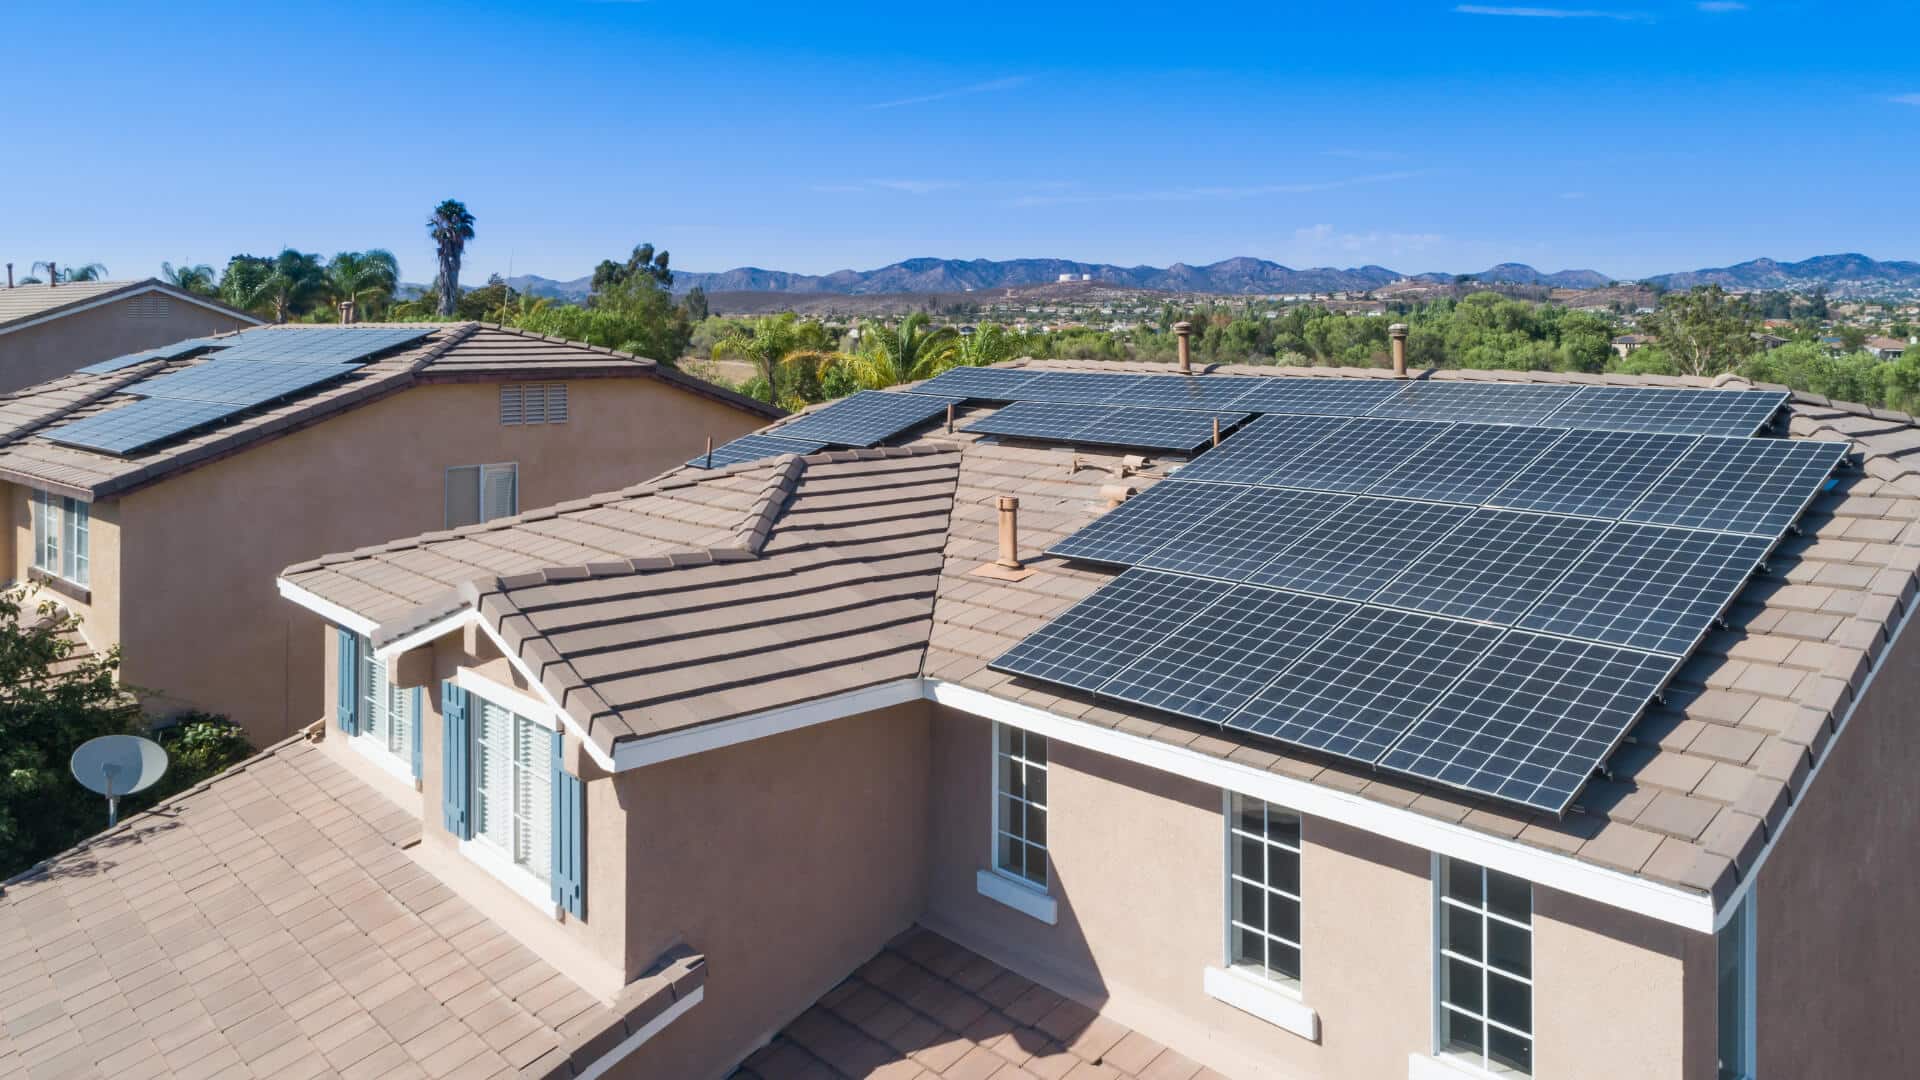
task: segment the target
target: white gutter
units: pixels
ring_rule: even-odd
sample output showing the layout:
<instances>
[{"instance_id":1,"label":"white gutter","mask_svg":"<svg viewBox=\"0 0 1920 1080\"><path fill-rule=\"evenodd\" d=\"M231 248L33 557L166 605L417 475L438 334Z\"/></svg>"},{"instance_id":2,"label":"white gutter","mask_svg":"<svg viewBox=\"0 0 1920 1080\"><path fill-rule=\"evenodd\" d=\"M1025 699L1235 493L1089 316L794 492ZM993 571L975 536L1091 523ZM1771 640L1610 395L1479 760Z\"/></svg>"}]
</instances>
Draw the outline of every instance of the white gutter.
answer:
<instances>
[{"instance_id":1,"label":"white gutter","mask_svg":"<svg viewBox=\"0 0 1920 1080\"><path fill-rule=\"evenodd\" d=\"M616 772L638 768L920 699L925 696L923 679L915 677L867 687L828 697L660 735L616 744L614 759Z\"/></svg>"},{"instance_id":2,"label":"white gutter","mask_svg":"<svg viewBox=\"0 0 1920 1080\"><path fill-rule=\"evenodd\" d=\"M330 622L364 636L370 636L378 626L372 621L338 604L321 597L283 577L276 579L279 594L284 598L315 612Z\"/></svg>"},{"instance_id":3,"label":"white gutter","mask_svg":"<svg viewBox=\"0 0 1920 1080\"><path fill-rule=\"evenodd\" d=\"M576 1075L575 1080L596 1080L704 999L704 984L681 998L599 1058L586 1066Z\"/></svg>"}]
</instances>

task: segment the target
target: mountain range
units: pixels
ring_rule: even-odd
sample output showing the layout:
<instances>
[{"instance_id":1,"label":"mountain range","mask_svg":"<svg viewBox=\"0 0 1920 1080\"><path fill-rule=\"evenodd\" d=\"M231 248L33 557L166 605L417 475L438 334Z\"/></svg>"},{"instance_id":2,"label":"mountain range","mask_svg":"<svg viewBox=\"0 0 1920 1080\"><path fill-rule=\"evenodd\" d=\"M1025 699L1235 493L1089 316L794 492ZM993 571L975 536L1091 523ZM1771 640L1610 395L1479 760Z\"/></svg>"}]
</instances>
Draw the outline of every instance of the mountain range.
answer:
<instances>
[{"instance_id":1,"label":"mountain range","mask_svg":"<svg viewBox=\"0 0 1920 1080\"><path fill-rule=\"evenodd\" d=\"M676 293L698 286L709 292L759 292L805 294L955 293L1054 283L1066 275L1124 288L1230 295L1348 291L1365 291L1406 279L1451 282L1457 275L1437 272L1407 273L1380 266L1292 268L1260 258L1238 257L1198 266L1178 262L1167 267L1102 265L1061 259L967 260L915 258L867 271L843 270L816 276L747 266L719 272L674 271ZM1670 273L1641 280L1673 290L1713 283L1737 289L1809 289L1823 285L1835 296L1920 287L1920 263L1904 261L1881 262L1859 254L1838 254L1785 263L1763 258L1725 267ZM1594 270L1577 269L1546 273L1522 263L1502 263L1469 277L1480 282L1578 289L1604 288L1615 280ZM581 301L590 293L590 277L562 280L520 274L509 279L511 287L531 295Z\"/></svg>"}]
</instances>

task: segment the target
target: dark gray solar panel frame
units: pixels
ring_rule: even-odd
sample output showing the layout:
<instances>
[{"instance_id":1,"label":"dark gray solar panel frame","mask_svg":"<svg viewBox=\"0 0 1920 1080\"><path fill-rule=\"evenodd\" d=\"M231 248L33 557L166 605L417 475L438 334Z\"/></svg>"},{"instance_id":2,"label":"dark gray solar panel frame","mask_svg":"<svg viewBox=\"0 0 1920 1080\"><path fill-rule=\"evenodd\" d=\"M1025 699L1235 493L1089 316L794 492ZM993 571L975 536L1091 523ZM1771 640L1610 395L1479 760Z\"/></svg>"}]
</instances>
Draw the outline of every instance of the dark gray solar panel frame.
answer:
<instances>
[{"instance_id":1,"label":"dark gray solar panel frame","mask_svg":"<svg viewBox=\"0 0 1920 1080\"><path fill-rule=\"evenodd\" d=\"M1135 561L1136 565L1242 582L1306 534L1300 523L1320 520L1355 498L1346 494L1271 488L1251 488L1152 552Z\"/></svg>"},{"instance_id":2,"label":"dark gray solar panel frame","mask_svg":"<svg viewBox=\"0 0 1920 1080\"><path fill-rule=\"evenodd\" d=\"M1569 431L1560 441L1486 500L1487 504L1514 509L1587 516L1612 520L1626 513L1699 439L1692 435L1603 431Z\"/></svg>"},{"instance_id":3,"label":"dark gray solar panel frame","mask_svg":"<svg viewBox=\"0 0 1920 1080\"><path fill-rule=\"evenodd\" d=\"M1038 679L1092 692L1166 637L1172 631L1227 593L1229 584L1190 576L1134 568L1126 571L1037 630L989 664L991 670Z\"/></svg>"},{"instance_id":4,"label":"dark gray solar panel frame","mask_svg":"<svg viewBox=\"0 0 1920 1080\"><path fill-rule=\"evenodd\" d=\"M859 448L872 446L944 415L949 405L958 404L958 399L913 393L862 390L783 425L779 430L780 437L802 440L818 440L832 445Z\"/></svg>"},{"instance_id":5,"label":"dark gray solar panel frame","mask_svg":"<svg viewBox=\"0 0 1920 1080\"><path fill-rule=\"evenodd\" d=\"M1633 521L1740 532L1775 538L1797 520L1848 452L1850 444L1830 441L1709 437L1702 439L1665 473L1624 517Z\"/></svg>"},{"instance_id":6,"label":"dark gray solar panel frame","mask_svg":"<svg viewBox=\"0 0 1920 1080\"><path fill-rule=\"evenodd\" d=\"M1567 433L1562 429L1462 422L1449 428L1415 455L1368 488L1370 494L1478 505L1553 447Z\"/></svg>"},{"instance_id":7,"label":"dark gray solar panel frame","mask_svg":"<svg viewBox=\"0 0 1920 1080\"><path fill-rule=\"evenodd\" d=\"M1473 513L1373 596L1374 603L1429 612L1454 618L1507 625L1517 622L1610 528L1610 523L1585 518L1527 513L1483 508Z\"/></svg>"},{"instance_id":8,"label":"dark gray solar panel frame","mask_svg":"<svg viewBox=\"0 0 1920 1080\"><path fill-rule=\"evenodd\" d=\"M1168 478L1105 513L1086 526L1049 548L1048 552L1058 557L1130 566L1172 541L1251 489L1240 485L1190 483Z\"/></svg>"},{"instance_id":9,"label":"dark gray solar panel frame","mask_svg":"<svg viewBox=\"0 0 1920 1080\"><path fill-rule=\"evenodd\" d=\"M1235 432L1218 446L1210 448L1179 469L1175 475L1181 480L1260 483L1282 465L1321 441L1347 421L1337 417L1272 414L1258 417Z\"/></svg>"},{"instance_id":10,"label":"dark gray solar panel frame","mask_svg":"<svg viewBox=\"0 0 1920 1080\"><path fill-rule=\"evenodd\" d=\"M1279 465L1261 481L1269 485L1361 493L1424 451L1426 447L1446 431L1450 425L1434 422L1371 418L1351 419L1316 443Z\"/></svg>"},{"instance_id":11,"label":"dark gray solar panel frame","mask_svg":"<svg viewBox=\"0 0 1920 1080\"><path fill-rule=\"evenodd\" d=\"M1448 504L1360 497L1329 514L1247 578L1251 583L1364 602L1419 558L1438 540L1468 516L1471 508Z\"/></svg>"},{"instance_id":12,"label":"dark gray solar panel frame","mask_svg":"<svg viewBox=\"0 0 1920 1080\"><path fill-rule=\"evenodd\" d=\"M771 433L755 432L715 447L711 455L702 454L688 460L686 464L693 467L719 469L735 464L766 459L787 454L811 454L825 449L828 444L818 440L794 440Z\"/></svg>"},{"instance_id":13,"label":"dark gray solar panel frame","mask_svg":"<svg viewBox=\"0 0 1920 1080\"><path fill-rule=\"evenodd\" d=\"M1577 386L1484 382L1415 380L1403 384L1400 393L1376 405L1366 415L1380 418L1553 426L1548 418L1583 389Z\"/></svg>"},{"instance_id":14,"label":"dark gray solar panel frame","mask_svg":"<svg viewBox=\"0 0 1920 1080\"><path fill-rule=\"evenodd\" d=\"M1559 409L1550 420L1554 425L1572 428L1697 435L1752 436L1764 429L1790 396L1786 391L1605 386L1589 386Z\"/></svg>"}]
</instances>

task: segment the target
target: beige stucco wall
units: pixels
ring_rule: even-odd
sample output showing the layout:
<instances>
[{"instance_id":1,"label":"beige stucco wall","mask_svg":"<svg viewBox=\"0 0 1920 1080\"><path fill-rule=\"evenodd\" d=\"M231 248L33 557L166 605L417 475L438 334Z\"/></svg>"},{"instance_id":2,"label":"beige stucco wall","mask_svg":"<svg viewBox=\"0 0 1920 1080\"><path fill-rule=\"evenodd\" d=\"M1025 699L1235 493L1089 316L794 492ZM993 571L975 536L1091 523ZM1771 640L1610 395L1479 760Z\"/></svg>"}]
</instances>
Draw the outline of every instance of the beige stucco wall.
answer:
<instances>
[{"instance_id":1,"label":"beige stucco wall","mask_svg":"<svg viewBox=\"0 0 1920 1080\"><path fill-rule=\"evenodd\" d=\"M193 705L230 715L262 743L311 720L323 672L318 617L276 595L276 575L291 562L443 528L445 469L457 465L517 461L524 509L634 484L686 458L710 430L725 438L759 426L759 417L649 379L570 380L571 419L565 424L504 427L498 423L498 383L434 384L416 387L117 499L122 530L130 539L122 553L117 629L125 648L125 680L159 692L155 708Z\"/></svg>"},{"instance_id":2,"label":"beige stucco wall","mask_svg":"<svg viewBox=\"0 0 1920 1080\"><path fill-rule=\"evenodd\" d=\"M113 499L90 504L88 533L89 581L84 600L70 589L57 589L51 585L41 585L40 598L56 600L81 618L83 634L95 648L103 650L121 640L121 544L120 505ZM7 581L28 582L34 555L32 528L32 487L0 481L0 498L5 504L4 525L8 541L0 550Z\"/></svg>"},{"instance_id":3,"label":"beige stucco wall","mask_svg":"<svg viewBox=\"0 0 1920 1080\"><path fill-rule=\"evenodd\" d=\"M208 334L227 332L256 324L227 313L171 297L164 297L169 312L165 316L134 316L131 297L0 334L0 394L65 375L82 366L121 355ZM162 294L147 293L137 299L145 300Z\"/></svg>"},{"instance_id":4,"label":"beige stucco wall","mask_svg":"<svg viewBox=\"0 0 1920 1080\"><path fill-rule=\"evenodd\" d=\"M1757 884L1757 1069L1762 1077L1910 1077L1920 1070L1920 1031L1912 1004L1915 973L1920 971L1920 936L1913 931L1913 898L1920 890L1920 714L1920 635L1908 629L1880 661L1881 667L1762 866Z\"/></svg>"}]
</instances>

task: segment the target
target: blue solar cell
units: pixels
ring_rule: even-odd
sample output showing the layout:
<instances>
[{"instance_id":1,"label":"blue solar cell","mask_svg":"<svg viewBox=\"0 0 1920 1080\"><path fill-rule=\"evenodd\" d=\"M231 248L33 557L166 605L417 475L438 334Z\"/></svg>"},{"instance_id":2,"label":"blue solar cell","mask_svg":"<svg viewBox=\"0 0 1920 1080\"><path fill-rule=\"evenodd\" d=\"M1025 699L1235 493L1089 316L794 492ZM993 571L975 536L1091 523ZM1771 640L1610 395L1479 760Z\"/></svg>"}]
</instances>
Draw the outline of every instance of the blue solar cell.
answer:
<instances>
[{"instance_id":1,"label":"blue solar cell","mask_svg":"<svg viewBox=\"0 0 1920 1080\"><path fill-rule=\"evenodd\" d=\"M1402 385L1395 380L1351 378L1262 378L1232 403L1233 408L1256 413L1281 413L1349 417L1359 416L1400 392Z\"/></svg>"},{"instance_id":2,"label":"blue solar cell","mask_svg":"<svg viewBox=\"0 0 1920 1080\"><path fill-rule=\"evenodd\" d=\"M145 447L228 417L235 411L226 404L162 399L142 399L43 431L42 436L53 442L124 456Z\"/></svg>"},{"instance_id":3,"label":"blue solar cell","mask_svg":"<svg viewBox=\"0 0 1920 1080\"><path fill-rule=\"evenodd\" d=\"M1037 373L1033 381L1020 385L1019 401L1047 401L1092 404L1108 404L1148 376L1114 373L1045 371Z\"/></svg>"},{"instance_id":4,"label":"blue solar cell","mask_svg":"<svg viewBox=\"0 0 1920 1080\"><path fill-rule=\"evenodd\" d=\"M138 352L127 354L91 364L76 369L77 373L98 374L109 373L150 361L184 357L200 350L220 346L227 339L196 338Z\"/></svg>"},{"instance_id":5,"label":"blue solar cell","mask_svg":"<svg viewBox=\"0 0 1920 1080\"><path fill-rule=\"evenodd\" d=\"M1019 401L971 422L964 430L970 433L1050 441L1065 441L1066 435L1112 413L1114 407L1094 404L1035 401Z\"/></svg>"},{"instance_id":6,"label":"blue solar cell","mask_svg":"<svg viewBox=\"0 0 1920 1080\"><path fill-rule=\"evenodd\" d=\"M1110 409L1103 415L1063 437L1061 441L1086 445L1113 446L1186 452L1210 443L1216 428L1224 436L1229 435L1234 426L1247 419L1248 414L1236 412L1209 413L1189 410L1123 407Z\"/></svg>"},{"instance_id":7,"label":"blue solar cell","mask_svg":"<svg viewBox=\"0 0 1920 1080\"><path fill-rule=\"evenodd\" d=\"M1378 417L1506 424L1555 425L1549 418L1580 389L1572 386L1430 381L1418 380L1404 383L1400 393L1376 406L1366 415Z\"/></svg>"},{"instance_id":8,"label":"blue solar cell","mask_svg":"<svg viewBox=\"0 0 1920 1080\"><path fill-rule=\"evenodd\" d=\"M266 328L246 331L228 340L221 358L272 361L353 363L363 361L381 352L422 339L433 333L434 327L382 327Z\"/></svg>"},{"instance_id":9,"label":"blue solar cell","mask_svg":"<svg viewBox=\"0 0 1920 1080\"><path fill-rule=\"evenodd\" d=\"M1130 566L1135 564L1250 489L1235 485L1190 483L1169 478L1107 512L1049 549L1050 553L1061 557Z\"/></svg>"},{"instance_id":10,"label":"blue solar cell","mask_svg":"<svg viewBox=\"0 0 1920 1080\"><path fill-rule=\"evenodd\" d=\"M688 460L686 464L694 467L717 469L740 463L765 459L788 454L810 454L824 449L827 444L817 440L795 440L767 434L754 433L739 438L714 448L711 456L703 454Z\"/></svg>"},{"instance_id":11,"label":"blue solar cell","mask_svg":"<svg viewBox=\"0 0 1920 1080\"><path fill-rule=\"evenodd\" d=\"M1607 523L1589 519L1482 509L1464 521L1373 598L1376 603L1511 626L1610 528Z\"/></svg>"},{"instance_id":12,"label":"blue solar cell","mask_svg":"<svg viewBox=\"0 0 1920 1080\"><path fill-rule=\"evenodd\" d=\"M358 368L340 363L267 362L230 359L218 356L182 370L148 378L124 388L124 392L138 396L219 403L239 409L258 405L349 376Z\"/></svg>"},{"instance_id":13,"label":"blue solar cell","mask_svg":"<svg viewBox=\"0 0 1920 1080\"><path fill-rule=\"evenodd\" d=\"M1179 479L1259 483L1285 463L1317 443L1346 422L1343 418L1293 415L1269 415L1258 417L1178 470Z\"/></svg>"},{"instance_id":14,"label":"blue solar cell","mask_svg":"<svg viewBox=\"0 0 1920 1080\"><path fill-rule=\"evenodd\" d=\"M1405 464L1423 455L1426 447L1447 429L1447 424L1400 420L1360 418L1348 421L1319 442L1278 466L1261 481L1270 485L1340 491L1363 492Z\"/></svg>"},{"instance_id":15,"label":"blue solar cell","mask_svg":"<svg viewBox=\"0 0 1920 1080\"><path fill-rule=\"evenodd\" d=\"M780 437L803 441L815 440L834 445L860 448L874 446L909 429L943 416L956 399L923 394L862 390L781 426L777 432Z\"/></svg>"},{"instance_id":16,"label":"blue solar cell","mask_svg":"<svg viewBox=\"0 0 1920 1080\"><path fill-rule=\"evenodd\" d=\"M1418 559L1443 535L1471 513L1468 507L1361 497L1323 517L1248 579L1253 583L1354 600L1367 600L1384 584Z\"/></svg>"},{"instance_id":17,"label":"blue solar cell","mask_svg":"<svg viewBox=\"0 0 1920 1080\"><path fill-rule=\"evenodd\" d=\"M1454 425L1414 456L1381 478L1368 491L1372 494L1478 505L1518 474L1566 433L1557 429L1491 424L1465 423Z\"/></svg>"},{"instance_id":18,"label":"blue solar cell","mask_svg":"<svg viewBox=\"0 0 1920 1080\"><path fill-rule=\"evenodd\" d=\"M1494 506L1613 519L1625 514L1698 439L1693 435L1600 431L1571 431L1486 501Z\"/></svg>"},{"instance_id":19,"label":"blue solar cell","mask_svg":"<svg viewBox=\"0 0 1920 1080\"><path fill-rule=\"evenodd\" d=\"M1774 538L1794 523L1847 452L1849 443L1828 441L1706 437L1680 459L1626 516L1629 520L1749 533Z\"/></svg>"},{"instance_id":20,"label":"blue solar cell","mask_svg":"<svg viewBox=\"0 0 1920 1080\"><path fill-rule=\"evenodd\" d=\"M1038 373L1024 369L977 367L954 367L913 388L911 392L967 400L992 401L1020 401L1019 388L1034 379Z\"/></svg>"},{"instance_id":21,"label":"blue solar cell","mask_svg":"<svg viewBox=\"0 0 1920 1080\"><path fill-rule=\"evenodd\" d=\"M1108 396L1106 404L1220 412L1230 411L1234 401L1265 380L1256 377L1211 375L1140 376Z\"/></svg>"},{"instance_id":22,"label":"blue solar cell","mask_svg":"<svg viewBox=\"0 0 1920 1080\"><path fill-rule=\"evenodd\" d=\"M1550 419L1553 425L1573 428L1702 435L1751 436L1763 428L1788 400L1785 391L1690 389L1677 388L1590 386L1569 401Z\"/></svg>"},{"instance_id":23,"label":"blue solar cell","mask_svg":"<svg viewBox=\"0 0 1920 1080\"><path fill-rule=\"evenodd\" d=\"M1164 545L1137 561L1139 565L1241 582L1299 539L1315 524L1354 497L1344 494L1269 488L1252 488L1202 519Z\"/></svg>"},{"instance_id":24,"label":"blue solar cell","mask_svg":"<svg viewBox=\"0 0 1920 1080\"><path fill-rule=\"evenodd\" d=\"M1135 569L1127 571L1032 634L988 665L993 670L1032 677L1085 690L1094 691L1178 626L1228 592L1228 584L1187 576Z\"/></svg>"}]
</instances>

